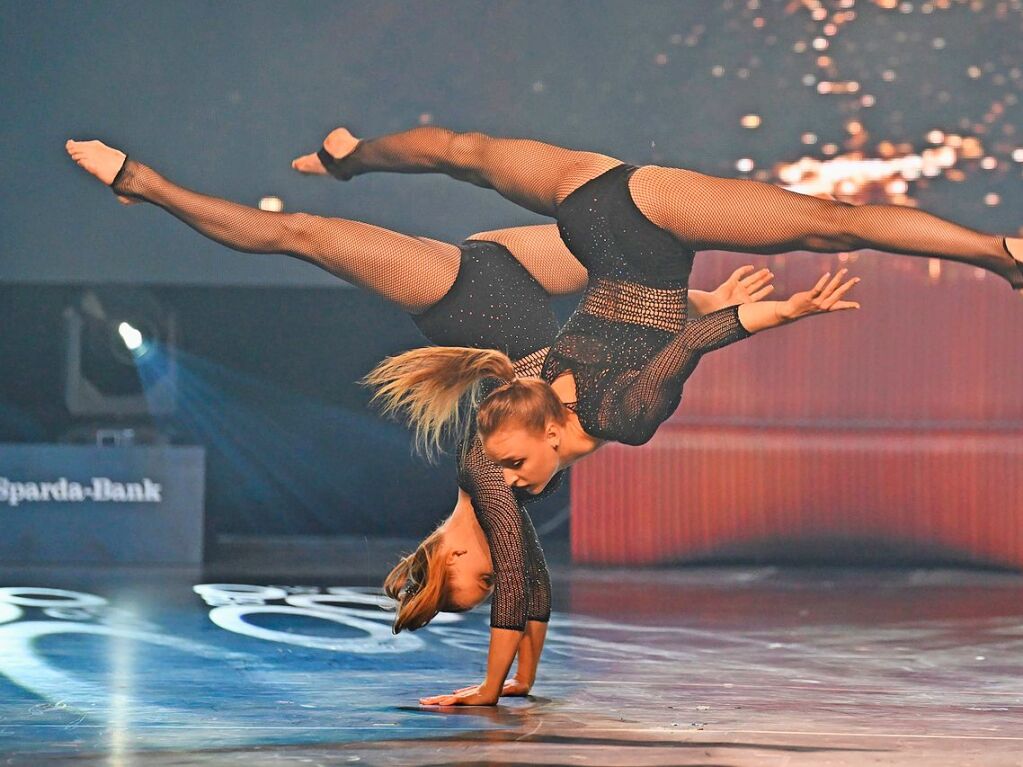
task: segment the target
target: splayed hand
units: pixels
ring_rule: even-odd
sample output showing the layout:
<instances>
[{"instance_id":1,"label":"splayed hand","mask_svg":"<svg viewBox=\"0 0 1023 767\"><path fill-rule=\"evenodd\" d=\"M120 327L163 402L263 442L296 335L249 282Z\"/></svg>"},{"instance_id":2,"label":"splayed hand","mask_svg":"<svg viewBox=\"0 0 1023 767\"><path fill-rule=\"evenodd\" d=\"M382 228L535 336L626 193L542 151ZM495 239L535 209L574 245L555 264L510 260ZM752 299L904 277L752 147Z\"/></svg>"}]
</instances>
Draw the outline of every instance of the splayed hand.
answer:
<instances>
[{"instance_id":1,"label":"splayed hand","mask_svg":"<svg viewBox=\"0 0 1023 767\"><path fill-rule=\"evenodd\" d=\"M772 292L775 288L770 283L774 276L770 270L765 268L755 271L754 265L745 265L735 270L726 281L713 291L714 301L714 308L718 309L730 306L760 301Z\"/></svg>"},{"instance_id":2,"label":"splayed hand","mask_svg":"<svg viewBox=\"0 0 1023 767\"><path fill-rule=\"evenodd\" d=\"M848 270L843 268L829 281L830 272L822 276L811 290L796 293L787 300L779 304L779 316L786 321L790 321L815 314L851 309L860 309L860 303L840 300L861 278L852 278L844 283L840 282Z\"/></svg>"}]
</instances>

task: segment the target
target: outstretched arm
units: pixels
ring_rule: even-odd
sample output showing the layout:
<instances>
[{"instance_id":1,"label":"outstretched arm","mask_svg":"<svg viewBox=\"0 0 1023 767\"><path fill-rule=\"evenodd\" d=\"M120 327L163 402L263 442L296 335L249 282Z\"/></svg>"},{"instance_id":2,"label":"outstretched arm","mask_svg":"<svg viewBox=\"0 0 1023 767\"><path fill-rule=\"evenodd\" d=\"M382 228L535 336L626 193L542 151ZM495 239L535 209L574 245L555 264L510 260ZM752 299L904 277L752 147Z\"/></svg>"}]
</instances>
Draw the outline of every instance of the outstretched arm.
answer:
<instances>
[{"instance_id":1,"label":"outstretched arm","mask_svg":"<svg viewBox=\"0 0 1023 767\"><path fill-rule=\"evenodd\" d=\"M523 509L522 514L526 559L526 570L530 583L527 606L527 622L524 635L519 644L515 674L505 684L502 694L513 696L527 695L535 681L551 611L551 586L549 572L538 536L527 512Z\"/></svg>"},{"instance_id":2,"label":"outstretched arm","mask_svg":"<svg viewBox=\"0 0 1023 767\"><path fill-rule=\"evenodd\" d=\"M678 406L685 380L689 377L704 354L748 337L752 334L816 314L859 308L859 304L841 299L860 279L856 278L840 283L847 270L842 269L829 281L830 273L822 276L813 289L795 294L786 301L764 301L727 307L690 322L639 370L608 394L614 400L601 410L618 423L614 430L635 434L635 441L628 444L642 444L650 439L658 427Z\"/></svg>"},{"instance_id":3,"label":"outstretched arm","mask_svg":"<svg viewBox=\"0 0 1023 767\"><path fill-rule=\"evenodd\" d=\"M506 683L501 695L514 696L521 696L528 695L536 679L537 669L542 652L548 626L548 622L530 620L527 624L525 634L519 645L516 669L512 677Z\"/></svg>"}]
</instances>

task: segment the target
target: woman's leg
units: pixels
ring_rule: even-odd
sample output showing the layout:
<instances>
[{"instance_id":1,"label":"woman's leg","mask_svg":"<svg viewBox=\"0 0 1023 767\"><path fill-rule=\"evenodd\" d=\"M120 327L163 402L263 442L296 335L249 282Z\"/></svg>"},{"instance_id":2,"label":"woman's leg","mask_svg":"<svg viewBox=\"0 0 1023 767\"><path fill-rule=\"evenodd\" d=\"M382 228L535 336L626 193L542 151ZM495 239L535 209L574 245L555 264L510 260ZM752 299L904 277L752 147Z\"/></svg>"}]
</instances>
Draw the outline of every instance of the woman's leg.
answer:
<instances>
[{"instance_id":1,"label":"woman's leg","mask_svg":"<svg viewBox=\"0 0 1023 767\"><path fill-rule=\"evenodd\" d=\"M370 139L357 140L344 129L337 129L326 139L325 149L349 153L336 159L332 172L345 179L372 172L423 173L442 173L457 179L495 190L508 199L532 211L553 217L557 205L578 186L620 163L617 159L596 153L572 150L529 139L494 138L478 132L457 133L440 127L427 126ZM292 166L303 172L318 172L323 166L312 154L297 159ZM344 140L333 141L339 136L344 136Z\"/></svg>"},{"instance_id":2,"label":"woman's leg","mask_svg":"<svg viewBox=\"0 0 1023 767\"><path fill-rule=\"evenodd\" d=\"M894 205L852 205L794 193L772 185L746 180L713 177L682 169L645 166L630 178L630 190L636 203L645 216L695 250L717 249L769 254L801 249L828 252L870 248L898 254L954 260L987 269L1010 281L1014 288L1023 288L1023 277L1008 249L1014 246L1014 240L973 230L916 209ZM1023 247L1017 255L1023 261Z\"/></svg>"},{"instance_id":3,"label":"woman's leg","mask_svg":"<svg viewBox=\"0 0 1023 767\"><path fill-rule=\"evenodd\" d=\"M1017 289L1023 288L1023 240L981 233L911 208L891 205L855 206L794 193L772 185L747 180L718 178L682 169L644 166L629 179L634 201L647 218L694 250L719 249L770 254L800 249L833 252L863 248L958 261L985 268L1006 279ZM600 154L570 150L532 140L495 138L479 133L458 133L430 126L359 142L341 162L344 178L368 172L438 172L496 190L507 198L536 212L554 216L558 204L580 185L618 164L617 160Z\"/></svg>"},{"instance_id":4,"label":"woman's leg","mask_svg":"<svg viewBox=\"0 0 1023 767\"><path fill-rule=\"evenodd\" d=\"M257 253L282 253L307 261L397 304L406 311L417 313L429 308L447 293L457 274L461 253L456 246L424 238L411 237L364 223L301 213L280 213L264 211L188 190L169 181L148 167L130 159L124 161L122 153L98 142L69 142L68 151L83 168L112 186L116 194L158 205L205 236L238 251Z\"/></svg>"},{"instance_id":5,"label":"woman's leg","mask_svg":"<svg viewBox=\"0 0 1023 767\"><path fill-rule=\"evenodd\" d=\"M554 217L558 204L573 191L584 183L612 168L621 164L620 160L597 153L573 150L534 140L491 137L481 133L464 133L450 135L447 160L461 178L493 189L508 199L536 212Z\"/></svg>"},{"instance_id":6,"label":"woman's leg","mask_svg":"<svg viewBox=\"0 0 1023 767\"><path fill-rule=\"evenodd\" d=\"M564 295L579 292L585 288L588 276L586 268L579 262L563 242L555 224L544 224L492 230L471 235L468 239L495 242L505 247L549 295Z\"/></svg>"}]
</instances>

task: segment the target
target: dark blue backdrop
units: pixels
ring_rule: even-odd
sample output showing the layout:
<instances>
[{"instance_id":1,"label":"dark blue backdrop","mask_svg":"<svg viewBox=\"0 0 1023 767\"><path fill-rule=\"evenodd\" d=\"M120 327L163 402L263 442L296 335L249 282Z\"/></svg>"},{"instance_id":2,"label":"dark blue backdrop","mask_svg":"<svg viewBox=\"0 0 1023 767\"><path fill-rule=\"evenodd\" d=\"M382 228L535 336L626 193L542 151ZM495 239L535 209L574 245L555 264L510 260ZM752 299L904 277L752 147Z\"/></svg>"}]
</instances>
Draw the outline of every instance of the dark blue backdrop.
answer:
<instances>
[{"instance_id":1,"label":"dark blue backdrop","mask_svg":"<svg viewBox=\"0 0 1023 767\"><path fill-rule=\"evenodd\" d=\"M315 148L327 130L343 122L364 136L406 128L425 118L444 126L537 137L617 154L628 161L678 164L721 175L736 175L736 161L747 156L770 176L776 164L821 154L827 142L848 150L858 140L868 158L887 140L921 150L932 128L978 138L999 164L992 170L964 161L962 181L911 182L911 191L926 208L977 228L1014 229L1019 226L1020 163L1011 159L1021 121L1020 10L1014 3L824 3L830 14L814 19L807 3L719 0L684 2L439 2L267 2L19 2L0 2L0 47L4 204L0 209L0 279L101 280L206 283L339 284L311 266L277 257L230 254L156 210L122 210L62 154L64 139L97 137L118 145L185 185L252 204L267 193L281 196L288 208L361 219L411 233L457 240L472 231L533 220L495 195L435 178L366 178L346 186L297 176L288 165L295 154ZM825 80L858 82L856 94L822 96L813 84ZM763 117L756 131L740 126L745 113ZM1006 202L991 208L981 201L991 191ZM850 135L851 120L860 121L867 134ZM806 132L819 137L811 146L801 142Z\"/></svg>"}]
</instances>

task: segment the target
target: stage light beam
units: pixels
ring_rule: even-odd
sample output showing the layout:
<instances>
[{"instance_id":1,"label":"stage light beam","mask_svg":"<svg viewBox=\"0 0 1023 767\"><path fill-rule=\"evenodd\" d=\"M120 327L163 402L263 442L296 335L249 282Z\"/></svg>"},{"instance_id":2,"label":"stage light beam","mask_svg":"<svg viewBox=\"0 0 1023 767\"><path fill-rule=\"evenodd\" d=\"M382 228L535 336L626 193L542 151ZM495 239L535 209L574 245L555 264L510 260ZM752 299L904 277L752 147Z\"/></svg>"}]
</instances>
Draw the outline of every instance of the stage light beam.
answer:
<instances>
[{"instance_id":1,"label":"stage light beam","mask_svg":"<svg viewBox=\"0 0 1023 767\"><path fill-rule=\"evenodd\" d=\"M143 346L144 340L141 332L137 329L127 322L121 322L118 327L118 331L127 348L134 353L138 353Z\"/></svg>"}]
</instances>

